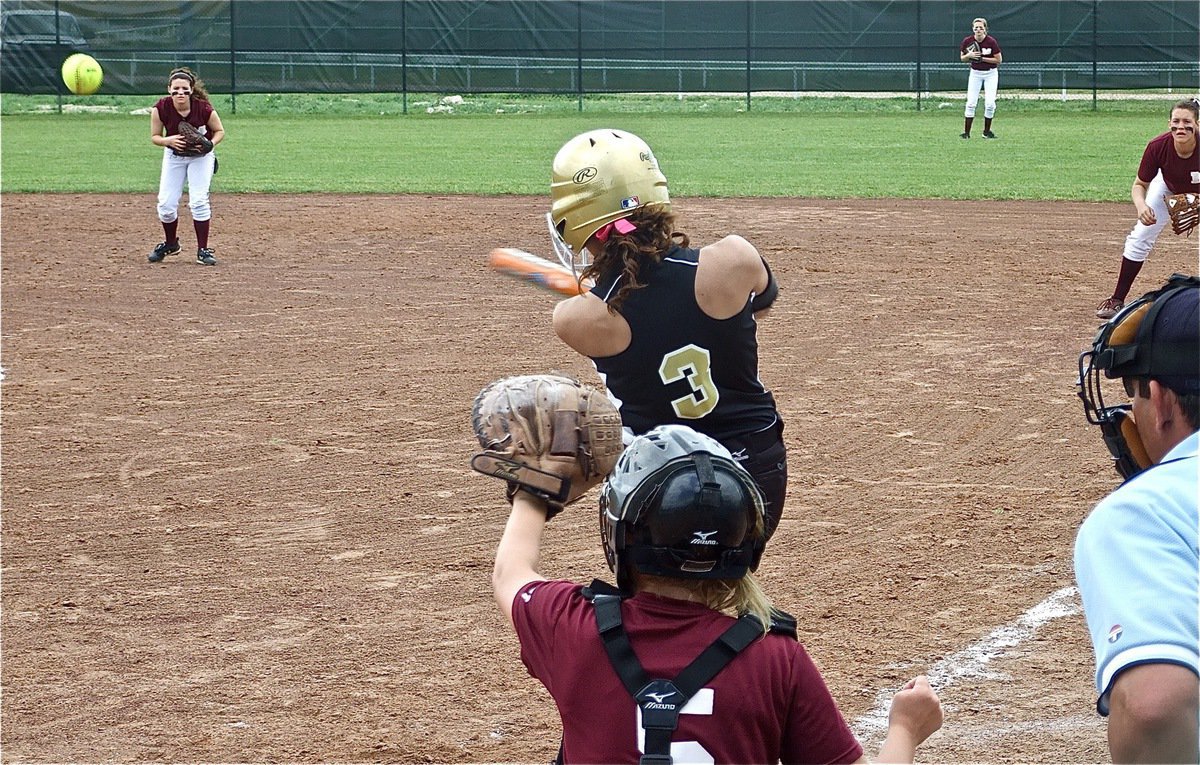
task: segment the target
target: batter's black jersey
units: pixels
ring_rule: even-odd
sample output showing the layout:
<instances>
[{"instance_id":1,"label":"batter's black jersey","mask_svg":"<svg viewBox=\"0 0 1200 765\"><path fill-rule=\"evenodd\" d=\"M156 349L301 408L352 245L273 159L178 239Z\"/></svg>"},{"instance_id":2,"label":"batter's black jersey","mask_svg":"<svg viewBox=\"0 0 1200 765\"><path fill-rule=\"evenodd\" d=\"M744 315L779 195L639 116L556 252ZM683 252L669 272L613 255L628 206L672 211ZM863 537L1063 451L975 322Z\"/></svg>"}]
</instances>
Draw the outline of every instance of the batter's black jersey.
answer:
<instances>
[{"instance_id":1,"label":"batter's black jersey","mask_svg":"<svg viewBox=\"0 0 1200 765\"><path fill-rule=\"evenodd\" d=\"M777 415L774 398L758 379L756 325L749 299L739 314L724 320L712 319L701 310L694 295L699 250L676 247L667 252L661 262L644 267L640 276L646 287L630 292L618 310L630 326L632 337L629 347L617 355L592 358L611 395L617 400L624 425L638 435L662 424L683 424L720 441L764 430L775 424ZM624 276L619 274L603 279L591 292L603 300L616 293Z\"/></svg>"}]
</instances>

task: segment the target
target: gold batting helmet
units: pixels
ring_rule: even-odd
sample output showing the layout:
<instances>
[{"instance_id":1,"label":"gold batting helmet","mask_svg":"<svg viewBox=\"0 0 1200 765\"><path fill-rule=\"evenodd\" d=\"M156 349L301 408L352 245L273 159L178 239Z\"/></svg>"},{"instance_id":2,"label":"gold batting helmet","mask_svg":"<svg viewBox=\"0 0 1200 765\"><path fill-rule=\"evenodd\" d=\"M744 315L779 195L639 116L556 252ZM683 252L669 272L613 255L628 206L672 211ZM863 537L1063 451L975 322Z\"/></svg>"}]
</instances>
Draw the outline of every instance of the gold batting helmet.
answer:
<instances>
[{"instance_id":1,"label":"gold batting helmet","mask_svg":"<svg viewBox=\"0 0 1200 765\"><path fill-rule=\"evenodd\" d=\"M669 211L670 203L667 183L649 146L636 135L616 129L598 129L581 134L567 142L558 152L553 161L551 190L552 204L550 216L552 227L575 254L579 255L588 239L604 225L628 216L638 209L653 205Z\"/></svg>"}]
</instances>

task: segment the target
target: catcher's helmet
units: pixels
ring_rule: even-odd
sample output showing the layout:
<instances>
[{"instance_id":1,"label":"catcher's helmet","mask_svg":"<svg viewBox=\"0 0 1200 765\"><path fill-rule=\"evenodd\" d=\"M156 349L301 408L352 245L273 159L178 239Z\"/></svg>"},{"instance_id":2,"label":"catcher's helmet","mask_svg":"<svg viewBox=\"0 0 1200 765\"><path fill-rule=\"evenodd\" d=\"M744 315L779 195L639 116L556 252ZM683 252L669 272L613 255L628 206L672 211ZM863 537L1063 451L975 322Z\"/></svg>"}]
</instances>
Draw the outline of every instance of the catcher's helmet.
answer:
<instances>
[{"instance_id":1,"label":"catcher's helmet","mask_svg":"<svg viewBox=\"0 0 1200 765\"><path fill-rule=\"evenodd\" d=\"M602 489L600 504L600 527L607 561L621 590L632 591L632 568L647 574L686 579L739 579L757 568L765 545L763 499L751 475L734 460L729 451L714 439L681 425L662 425L630 442Z\"/></svg>"},{"instance_id":2,"label":"catcher's helmet","mask_svg":"<svg viewBox=\"0 0 1200 765\"><path fill-rule=\"evenodd\" d=\"M1079 356L1079 391L1089 423L1100 426L1107 446L1115 461L1118 472L1127 480L1151 465L1136 429L1129 404L1104 406L1100 374L1108 378L1150 378L1181 394L1200 394L1200 277L1174 274L1164 287L1147 293L1121 310L1098 330L1091 348Z\"/></svg>"},{"instance_id":3,"label":"catcher's helmet","mask_svg":"<svg viewBox=\"0 0 1200 765\"><path fill-rule=\"evenodd\" d=\"M585 256L584 243L604 225L629 216L637 209L653 205L669 211L670 203L667 183L649 146L636 135L616 129L601 129L587 132L572 138L556 154L552 167L550 224L553 230L578 261Z\"/></svg>"}]
</instances>

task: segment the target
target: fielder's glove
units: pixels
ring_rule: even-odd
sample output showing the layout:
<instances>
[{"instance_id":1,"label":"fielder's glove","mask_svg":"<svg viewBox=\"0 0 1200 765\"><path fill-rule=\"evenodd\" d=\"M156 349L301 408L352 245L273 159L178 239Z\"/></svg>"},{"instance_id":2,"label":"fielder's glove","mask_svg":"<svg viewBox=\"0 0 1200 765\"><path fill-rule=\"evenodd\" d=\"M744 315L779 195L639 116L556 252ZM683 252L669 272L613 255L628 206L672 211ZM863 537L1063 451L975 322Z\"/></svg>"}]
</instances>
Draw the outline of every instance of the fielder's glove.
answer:
<instances>
[{"instance_id":1,"label":"fielder's glove","mask_svg":"<svg viewBox=\"0 0 1200 765\"><path fill-rule=\"evenodd\" d=\"M974 58L977 54L981 54L981 48L978 41L973 41L966 47L966 53L970 56Z\"/></svg>"},{"instance_id":2,"label":"fielder's glove","mask_svg":"<svg viewBox=\"0 0 1200 765\"><path fill-rule=\"evenodd\" d=\"M569 377L556 374L537 374L504 378L488 384L475 399L472 410L472 427L484 451L472 456L471 465L476 471L508 481L508 500L522 489L547 501L547 521L602 480L613 468L623 449L621 419L616 407L604 394Z\"/></svg>"},{"instance_id":3,"label":"fielder's glove","mask_svg":"<svg viewBox=\"0 0 1200 765\"><path fill-rule=\"evenodd\" d=\"M181 121L178 135L183 138L185 145L183 149L172 149L177 156L200 156L213 151L213 142L201 134L196 127L185 121Z\"/></svg>"},{"instance_id":4,"label":"fielder's glove","mask_svg":"<svg viewBox=\"0 0 1200 765\"><path fill-rule=\"evenodd\" d=\"M1200 195L1193 193L1185 193L1164 197L1174 233L1190 235L1191 230L1200 222Z\"/></svg>"}]
</instances>

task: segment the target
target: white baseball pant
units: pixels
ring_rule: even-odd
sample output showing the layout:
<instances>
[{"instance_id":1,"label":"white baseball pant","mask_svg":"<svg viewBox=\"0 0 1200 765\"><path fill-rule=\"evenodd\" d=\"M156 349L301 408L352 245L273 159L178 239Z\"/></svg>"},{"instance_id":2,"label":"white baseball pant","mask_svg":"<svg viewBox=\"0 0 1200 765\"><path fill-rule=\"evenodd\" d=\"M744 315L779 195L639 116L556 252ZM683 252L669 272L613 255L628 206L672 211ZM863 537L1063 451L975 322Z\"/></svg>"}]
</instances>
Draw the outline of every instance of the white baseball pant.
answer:
<instances>
[{"instance_id":1,"label":"white baseball pant","mask_svg":"<svg viewBox=\"0 0 1200 765\"><path fill-rule=\"evenodd\" d=\"M974 118L981 89L984 91L985 101L985 117L991 119L995 113L998 88L998 68L993 68L986 71L971 69L968 84L967 98L965 107L964 116Z\"/></svg>"},{"instance_id":2,"label":"white baseball pant","mask_svg":"<svg viewBox=\"0 0 1200 765\"><path fill-rule=\"evenodd\" d=\"M193 157L177 156L170 148L164 148L164 152L157 203L157 211L160 222L169 223L177 219L179 203L186 183L189 196L189 206L193 220L204 221L212 219L209 199L211 182L214 174L215 156L213 152Z\"/></svg>"},{"instance_id":3,"label":"white baseball pant","mask_svg":"<svg viewBox=\"0 0 1200 765\"><path fill-rule=\"evenodd\" d=\"M1138 220L1126 240L1123 257L1132 261L1145 262L1157 238L1164 227L1169 221L1169 215L1164 197L1170 193L1160 171L1150 183L1146 191L1146 203L1154 213L1157 222L1148 226Z\"/></svg>"}]
</instances>

